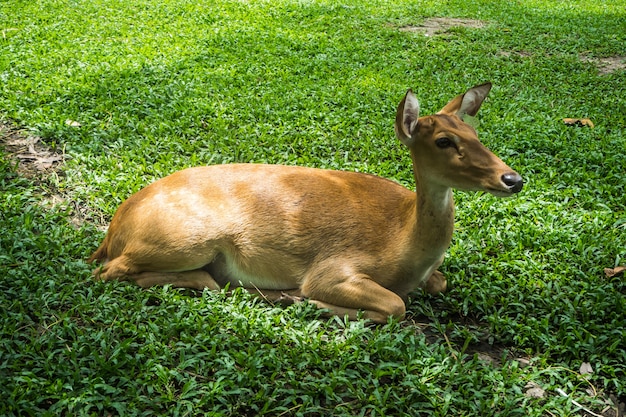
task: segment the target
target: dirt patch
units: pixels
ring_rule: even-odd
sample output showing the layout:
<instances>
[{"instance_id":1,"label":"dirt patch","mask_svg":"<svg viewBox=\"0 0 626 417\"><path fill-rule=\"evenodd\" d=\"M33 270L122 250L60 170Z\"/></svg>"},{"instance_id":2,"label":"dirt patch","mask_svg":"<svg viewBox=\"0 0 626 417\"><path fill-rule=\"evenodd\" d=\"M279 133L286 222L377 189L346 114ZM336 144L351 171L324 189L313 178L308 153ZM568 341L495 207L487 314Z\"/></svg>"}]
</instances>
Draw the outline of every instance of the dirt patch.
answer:
<instances>
[{"instance_id":1,"label":"dirt patch","mask_svg":"<svg viewBox=\"0 0 626 417\"><path fill-rule=\"evenodd\" d=\"M437 34L444 33L455 27L460 27L476 29L484 28L487 24L486 22L473 19L453 18L437 17L427 19L419 25L409 25L401 27L399 31L408 32L415 32L424 34L426 36L433 36Z\"/></svg>"},{"instance_id":2,"label":"dirt patch","mask_svg":"<svg viewBox=\"0 0 626 417\"><path fill-rule=\"evenodd\" d=\"M59 191L55 185L62 174L62 164L71 157L64 153L55 151L50 147L39 137L31 134L27 131L4 121L0 121L0 150L6 154L9 160L14 161L17 165L16 171L19 176L27 178L33 182L35 186L41 190L41 199L39 204L46 208L62 205L70 206L72 208L69 220L75 227L79 227L88 222L96 224L98 228L104 229L107 222L103 215L96 213L89 207L73 200L63 193Z\"/></svg>"},{"instance_id":3,"label":"dirt patch","mask_svg":"<svg viewBox=\"0 0 626 417\"><path fill-rule=\"evenodd\" d=\"M626 70L626 56L617 56L597 58L592 57L585 55L581 55L580 58L582 62L590 63L594 64L600 73L600 74L605 75L611 74L620 71Z\"/></svg>"},{"instance_id":4,"label":"dirt patch","mask_svg":"<svg viewBox=\"0 0 626 417\"><path fill-rule=\"evenodd\" d=\"M526 58L533 56L530 52L526 51L506 51L502 50L498 52L498 55L507 58L513 57Z\"/></svg>"},{"instance_id":5,"label":"dirt patch","mask_svg":"<svg viewBox=\"0 0 626 417\"><path fill-rule=\"evenodd\" d=\"M626 56L616 56L597 58L582 54L578 57L582 62L593 64L601 75L607 75L626 70ZM507 58L515 57L518 58L527 58L532 56L532 53L525 51L506 51L502 50L498 52L499 56Z\"/></svg>"},{"instance_id":6,"label":"dirt patch","mask_svg":"<svg viewBox=\"0 0 626 417\"><path fill-rule=\"evenodd\" d=\"M5 122L0 122L0 144L4 149L9 158L17 162L17 170L18 174L24 177L37 180L50 175L56 175L60 170L61 165L69 156L52 150L39 137L29 134L25 131Z\"/></svg>"}]
</instances>

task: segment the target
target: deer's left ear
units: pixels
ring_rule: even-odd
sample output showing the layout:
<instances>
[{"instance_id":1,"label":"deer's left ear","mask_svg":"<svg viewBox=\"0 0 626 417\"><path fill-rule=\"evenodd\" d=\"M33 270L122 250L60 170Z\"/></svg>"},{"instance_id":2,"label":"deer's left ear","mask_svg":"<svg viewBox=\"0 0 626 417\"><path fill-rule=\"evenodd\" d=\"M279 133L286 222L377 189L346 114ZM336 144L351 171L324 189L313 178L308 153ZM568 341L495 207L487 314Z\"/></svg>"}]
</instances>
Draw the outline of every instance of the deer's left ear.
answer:
<instances>
[{"instance_id":1,"label":"deer's left ear","mask_svg":"<svg viewBox=\"0 0 626 417\"><path fill-rule=\"evenodd\" d=\"M419 110L419 102L410 89L409 89L403 99L398 106L397 111L395 125L395 132L398 139L407 146L412 142L412 136L418 126Z\"/></svg>"},{"instance_id":2,"label":"deer's left ear","mask_svg":"<svg viewBox=\"0 0 626 417\"><path fill-rule=\"evenodd\" d=\"M471 88L466 92L456 97L447 104L439 113L442 114L455 114L461 119L466 115L475 116L484 100L487 96L492 86L491 82L488 82Z\"/></svg>"}]
</instances>

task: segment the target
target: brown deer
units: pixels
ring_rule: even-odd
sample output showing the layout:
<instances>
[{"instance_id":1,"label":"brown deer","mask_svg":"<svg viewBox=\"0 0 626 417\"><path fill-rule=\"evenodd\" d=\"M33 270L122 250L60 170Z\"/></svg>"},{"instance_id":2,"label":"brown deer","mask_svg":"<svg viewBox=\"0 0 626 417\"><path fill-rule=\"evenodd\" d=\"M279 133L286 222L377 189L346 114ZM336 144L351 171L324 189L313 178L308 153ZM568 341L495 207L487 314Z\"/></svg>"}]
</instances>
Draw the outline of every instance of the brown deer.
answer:
<instances>
[{"instance_id":1,"label":"brown deer","mask_svg":"<svg viewBox=\"0 0 626 417\"><path fill-rule=\"evenodd\" d=\"M500 197L509 196L522 190L523 178L479 142L476 131L462 120L465 115L475 116L492 85L487 83L472 88L452 100L437 114L419 118L419 103L410 89L398 107L395 123L396 137L410 149L416 186L415 193L389 180L368 174L290 166L251 164L234 164L189 168L160 179L128 198L115 213L103 242L89 260L104 262L93 274L103 280L132 280L142 287L169 284L178 287L220 289L228 284L277 298L284 294L300 296L331 313L356 319L362 310L362 317L380 323L386 322L389 316L404 318L407 295L418 287L435 294L446 289L446 279L437 270L450 243L454 224L454 207L452 189L485 191Z\"/></svg>"}]
</instances>

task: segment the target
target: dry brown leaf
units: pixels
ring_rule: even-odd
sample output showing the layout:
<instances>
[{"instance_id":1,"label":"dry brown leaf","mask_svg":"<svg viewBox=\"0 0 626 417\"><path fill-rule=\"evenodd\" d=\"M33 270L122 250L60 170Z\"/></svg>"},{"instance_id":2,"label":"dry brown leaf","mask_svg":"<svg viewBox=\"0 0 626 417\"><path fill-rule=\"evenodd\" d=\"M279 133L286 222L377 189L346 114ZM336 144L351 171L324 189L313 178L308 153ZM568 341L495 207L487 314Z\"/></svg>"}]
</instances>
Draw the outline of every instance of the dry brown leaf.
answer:
<instances>
[{"instance_id":1,"label":"dry brown leaf","mask_svg":"<svg viewBox=\"0 0 626 417\"><path fill-rule=\"evenodd\" d=\"M586 118L564 118L563 121L566 125L571 126L577 126L581 127L585 126L587 127L594 128L594 124L590 119Z\"/></svg>"},{"instance_id":2,"label":"dry brown leaf","mask_svg":"<svg viewBox=\"0 0 626 417\"><path fill-rule=\"evenodd\" d=\"M614 268L606 268L605 267L604 272L607 278L611 278L620 274L624 273L625 270L626 272L626 266L618 266Z\"/></svg>"},{"instance_id":3,"label":"dry brown leaf","mask_svg":"<svg viewBox=\"0 0 626 417\"><path fill-rule=\"evenodd\" d=\"M581 365L579 372L582 375L589 375L594 373L593 369L590 363L584 362Z\"/></svg>"},{"instance_id":4,"label":"dry brown leaf","mask_svg":"<svg viewBox=\"0 0 626 417\"><path fill-rule=\"evenodd\" d=\"M34 154L19 154L15 155L15 157L21 160L34 160L38 159L38 156Z\"/></svg>"},{"instance_id":5,"label":"dry brown leaf","mask_svg":"<svg viewBox=\"0 0 626 417\"><path fill-rule=\"evenodd\" d=\"M46 158L37 158L37 159L34 163L39 170L44 170L52 167L54 163L63 161L63 157L59 155L53 155Z\"/></svg>"}]
</instances>

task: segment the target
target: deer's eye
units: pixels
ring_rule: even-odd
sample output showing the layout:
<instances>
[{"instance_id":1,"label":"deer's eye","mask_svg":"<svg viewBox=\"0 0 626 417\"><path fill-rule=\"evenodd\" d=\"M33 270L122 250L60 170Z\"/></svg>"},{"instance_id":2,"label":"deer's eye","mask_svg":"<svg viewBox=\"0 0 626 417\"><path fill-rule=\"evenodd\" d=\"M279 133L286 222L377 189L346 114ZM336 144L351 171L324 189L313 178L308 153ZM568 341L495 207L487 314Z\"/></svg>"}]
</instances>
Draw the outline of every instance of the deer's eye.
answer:
<instances>
[{"instance_id":1,"label":"deer's eye","mask_svg":"<svg viewBox=\"0 0 626 417\"><path fill-rule=\"evenodd\" d=\"M454 146L454 144L451 139L447 138L448 137L444 137L436 140L435 142L438 147L444 149L442 148L447 148L453 146Z\"/></svg>"}]
</instances>

